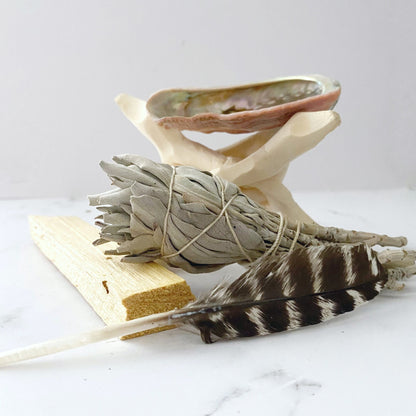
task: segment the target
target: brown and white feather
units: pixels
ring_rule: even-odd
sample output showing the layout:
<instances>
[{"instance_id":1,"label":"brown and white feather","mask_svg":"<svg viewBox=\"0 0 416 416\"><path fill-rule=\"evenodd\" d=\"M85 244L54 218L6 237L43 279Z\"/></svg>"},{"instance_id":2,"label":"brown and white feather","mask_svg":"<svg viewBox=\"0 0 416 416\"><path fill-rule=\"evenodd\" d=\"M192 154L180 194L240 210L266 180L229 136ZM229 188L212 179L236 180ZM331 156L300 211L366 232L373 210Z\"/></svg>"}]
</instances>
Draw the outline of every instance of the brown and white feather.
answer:
<instances>
[{"instance_id":1,"label":"brown and white feather","mask_svg":"<svg viewBox=\"0 0 416 416\"><path fill-rule=\"evenodd\" d=\"M375 253L364 244L343 245L334 245L299 248L291 252L266 256L256 261L249 270L232 283L217 289L211 294L191 304L186 308L178 311L172 316L172 322L187 323L195 326L200 330L203 340L208 343L218 338L226 339L261 335L290 330L326 321L346 312L351 311L377 296L384 286L387 276Z\"/></svg>"}]
</instances>

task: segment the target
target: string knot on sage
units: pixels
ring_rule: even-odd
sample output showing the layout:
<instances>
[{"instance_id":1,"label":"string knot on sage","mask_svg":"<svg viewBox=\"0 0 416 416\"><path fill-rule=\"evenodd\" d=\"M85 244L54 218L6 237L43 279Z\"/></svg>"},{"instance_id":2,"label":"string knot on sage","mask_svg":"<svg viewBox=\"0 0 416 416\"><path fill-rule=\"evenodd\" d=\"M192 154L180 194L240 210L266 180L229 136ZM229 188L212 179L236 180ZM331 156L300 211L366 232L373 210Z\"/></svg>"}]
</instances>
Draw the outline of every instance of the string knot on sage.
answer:
<instances>
[{"instance_id":1,"label":"string knot on sage","mask_svg":"<svg viewBox=\"0 0 416 416\"><path fill-rule=\"evenodd\" d=\"M90 203L103 213L97 217L96 224L101 227L100 238L96 241L96 245L112 241L118 244L117 248L105 253L123 255L122 261L137 262L161 261L171 266L181 268L191 273L210 272L232 263L250 263L263 255L283 251L289 251L302 246L336 244L348 244L365 241L371 246L377 244L381 245L402 246L406 244L405 237L391 237L371 233L351 231L317 225L291 222L280 214L268 211L243 193L236 185L208 172L185 166L174 166L154 162L137 155L128 154L114 157L114 163L100 162L101 166L117 189L89 197Z\"/></svg>"}]
</instances>

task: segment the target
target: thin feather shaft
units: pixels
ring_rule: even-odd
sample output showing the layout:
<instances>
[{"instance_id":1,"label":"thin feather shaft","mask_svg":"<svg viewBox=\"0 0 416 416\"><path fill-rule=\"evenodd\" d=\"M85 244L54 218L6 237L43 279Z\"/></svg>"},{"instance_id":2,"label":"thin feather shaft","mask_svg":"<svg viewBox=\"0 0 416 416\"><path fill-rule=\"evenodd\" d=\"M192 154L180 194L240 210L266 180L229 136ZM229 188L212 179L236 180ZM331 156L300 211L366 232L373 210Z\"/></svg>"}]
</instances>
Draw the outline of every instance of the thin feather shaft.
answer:
<instances>
[{"instance_id":1,"label":"thin feather shaft","mask_svg":"<svg viewBox=\"0 0 416 416\"><path fill-rule=\"evenodd\" d=\"M36 358L76 348L90 344L128 335L133 333L147 330L162 326L167 325L172 312L167 312L156 314L97 329L72 336L44 342L13 350L0 354L0 367L17 362Z\"/></svg>"}]
</instances>

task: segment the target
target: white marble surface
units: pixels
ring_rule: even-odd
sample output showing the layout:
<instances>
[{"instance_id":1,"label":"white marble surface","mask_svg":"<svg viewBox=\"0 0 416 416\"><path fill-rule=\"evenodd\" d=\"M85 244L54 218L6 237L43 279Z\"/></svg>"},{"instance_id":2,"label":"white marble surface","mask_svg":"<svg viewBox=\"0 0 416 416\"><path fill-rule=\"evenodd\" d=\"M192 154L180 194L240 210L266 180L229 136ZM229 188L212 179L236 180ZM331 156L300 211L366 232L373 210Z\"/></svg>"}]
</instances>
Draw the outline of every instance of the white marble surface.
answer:
<instances>
[{"instance_id":1,"label":"white marble surface","mask_svg":"<svg viewBox=\"0 0 416 416\"><path fill-rule=\"evenodd\" d=\"M179 330L172 330L142 338L123 342L115 340L0 369L0 415L104 415L125 414L156 415L327 415L415 415L416 407L414 399L416 366L416 278L401 292L385 292L373 301L356 311L323 324L287 333L206 345L196 335ZM0 291L0 351L74 333L103 325L100 320L76 291L44 257L30 239L26 215L78 215L90 221L94 214L85 201L59 199L0 201L0 260L1 268ZM370 192L314 193L297 195L303 207L322 224L409 236L409 248L416 249L416 191L398 190ZM195 293L208 288L223 275L239 273L239 267L230 267L213 275L185 276Z\"/></svg>"}]
</instances>

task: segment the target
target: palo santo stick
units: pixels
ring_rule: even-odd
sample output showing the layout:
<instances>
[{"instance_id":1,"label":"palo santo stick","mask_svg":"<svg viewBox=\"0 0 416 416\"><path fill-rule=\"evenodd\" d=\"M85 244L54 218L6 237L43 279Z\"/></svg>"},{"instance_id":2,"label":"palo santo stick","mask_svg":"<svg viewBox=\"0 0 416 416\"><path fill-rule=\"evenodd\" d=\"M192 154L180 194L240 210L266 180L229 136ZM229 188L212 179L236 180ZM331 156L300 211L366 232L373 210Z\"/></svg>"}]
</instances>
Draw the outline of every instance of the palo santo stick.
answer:
<instances>
[{"instance_id":1,"label":"palo santo stick","mask_svg":"<svg viewBox=\"0 0 416 416\"><path fill-rule=\"evenodd\" d=\"M104 255L103 250L92 245L93 241L98 238L98 232L96 228L76 217L55 217L31 216L29 219L32 238L42 251L77 289L106 324L110 325L145 316L172 310L184 306L194 298L187 283L177 275L156 263L138 264L121 263L118 258ZM167 326L133 334L123 338L129 338L172 328Z\"/></svg>"}]
</instances>

